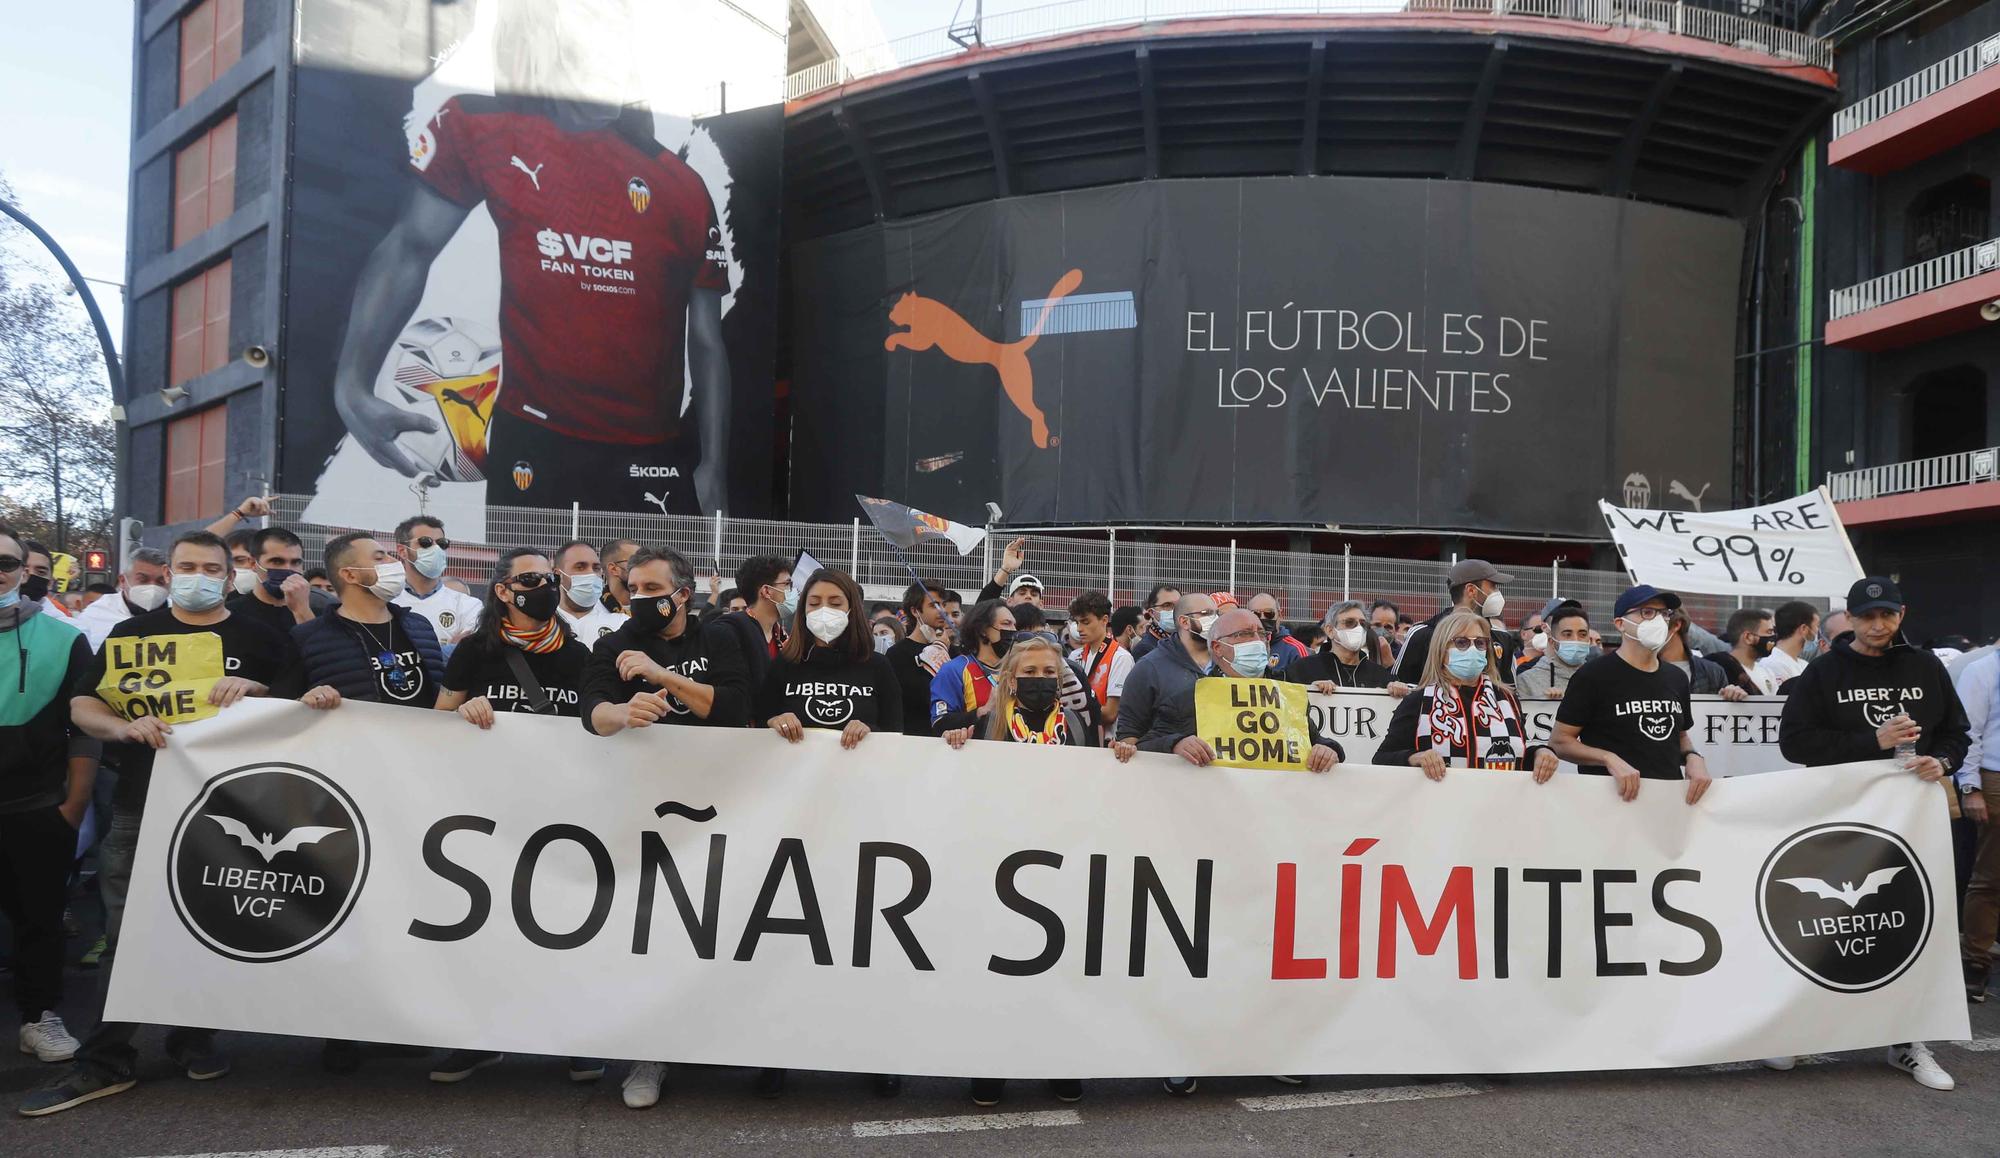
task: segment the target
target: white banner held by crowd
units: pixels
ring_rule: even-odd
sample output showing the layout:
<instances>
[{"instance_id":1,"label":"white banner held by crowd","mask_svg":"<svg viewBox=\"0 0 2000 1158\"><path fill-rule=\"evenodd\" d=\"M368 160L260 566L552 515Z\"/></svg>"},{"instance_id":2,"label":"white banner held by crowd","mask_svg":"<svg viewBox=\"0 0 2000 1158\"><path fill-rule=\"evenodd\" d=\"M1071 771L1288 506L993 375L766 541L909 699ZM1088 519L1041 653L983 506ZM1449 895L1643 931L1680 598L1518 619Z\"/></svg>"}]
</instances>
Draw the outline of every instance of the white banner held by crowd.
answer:
<instances>
[{"instance_id":1,"label":"white banner held by crowd","mask_svg":"<svg viewBox=\"0 0 2000 1158\"><path fill-rule=\"evenodd\" d=\"M1693 696L1694 747L1703 754L1711 776L1718 778L1796 767L1784 758L1779 747L1779 726L1785 699L1778 697L1756 697L1740 702L1725 701L1715 696ZM1380 690L1342 689L1332 694L1315 694L1310 697L1308 713L1318 731L1341 742L1348 764L1373 763L1399 701ZM1520 703L1530 742L1546 743L1552 732L1559 700L1523 699ZM1575 771L1571 765L1563 764L1564 771Z\"/></svg>"},{"instance_id":2,"label":"white banner held by crowd","mask_svg":"<svg viewBox=\"0 0 2000 1158\"><path fill-rule=\"evenodd\" d=\"M1842 596L1864 574L1828 493L1822 488L1784 502L1732 511L1710 513L1621 508L1600 500L1599 506L1633 581L1685 593L1803 598Z\"/></svg>"},{"instance_id":3,"label":"white banner held by crowd","mask_svg":"<svg viewBox=\"0 0 2000 1158\"><path fill-rule=\"evenodd\" d=\"M1434 784L1412 770L1346 765L1326 774L1199 769L1162 754L1119 765L1105 751L871 736L849 752L828 732L791 747L766 731L657 727L595 739L571 720L506 715L484 732L451 715L348 703L332 713L252 700L176 732L155 767L107 1018L531 1053L870 1072L1021 1077L1187 1074L1512 1072L1674 1066L1966 1036L1946 816L1935 789L1883 762L1734 778L1689 808L1677 786L1651 783L1628 805L1598 778L1457 772Z\"/></svg>"}]
</instances>

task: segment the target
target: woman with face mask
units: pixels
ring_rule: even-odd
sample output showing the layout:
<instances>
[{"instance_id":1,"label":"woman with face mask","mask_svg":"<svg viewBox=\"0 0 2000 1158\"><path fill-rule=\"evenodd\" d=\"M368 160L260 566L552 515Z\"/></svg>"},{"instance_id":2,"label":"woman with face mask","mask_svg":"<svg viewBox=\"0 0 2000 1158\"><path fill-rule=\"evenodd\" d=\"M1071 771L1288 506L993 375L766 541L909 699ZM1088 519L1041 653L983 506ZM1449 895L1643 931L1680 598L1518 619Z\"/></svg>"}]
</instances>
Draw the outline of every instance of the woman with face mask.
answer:
<instances>
[{"instance_id":1,"label":"woman with face mask","mask_svg":"<svg viewBox=\"0 0 2000 1158\"><path fill-rule=\"evenodd\" d=\"M1448 767L1532 771L1536 783L1544 783L1557 771L1558 759L1546 746L1529 741L1523 715L1513 693L1502 683L1486 616L1461 610L1443 617L1422 637L1428 648L1421 684L1400 703L1391 721L1374 763L1419 767L1430 781L1443 781Z\"/></svg>"},{"instance_id":2,"label":"woman with face mask","mask_svg":"<svg viewBox=\"0 0 2000 1158\"><path fill-rule=\"evenodd\" d=\"M994 681L1007 651L1012 645L1018 628L1014 614L1000 599L983 601L966 612L959 631L963 653L947 661L932 680L930 694L930 724L933 734L940 735L958 728L983 727L989 715Z\"/></svg>"},{"instance_id":3,"label":"woman with face mask","mask_svg":"<svg viewBox=\"0 0 2000 1158\"><path fill-rule=\"evenodd\" d=\"M886 655L894 646L905 638L905 631L901 621L894 612L882 612L874 617L870 626L873 647L877 653Z\"/></svg>"},{"instance_id":4,"label":"woman with face mask","mask_svg":"<svg viewBox=\"0 0 2000 1158\"><path fill-rule=\"evenodd\" d=\"M1066 660L1059 645L1052 639L1034 633L1020 637L1007 653L993 685L992 709L982 724L948 729L942 736L953 749L962 748L969 738L1042 745L1098 747L1097 730L1075 712L1057 703ZM1006 1081L998 1078L974 1078L970 1084L970 1098L976 1106L992 1107L1001 1101ZM1048 1083L1049 1092L1063 1102L1076 1102L1083 1096L1081 1079L1052 1079Z\"/></svg>"},{"instance_id":5,"label":"woman with face mask","mask_svg":"<svg viewBox=\"0 0 2000 1158\"><path fill-rule=\"evenodd\" d=\"M562 588L549 558L538 549L518 548L503 553L488 584L478 629L457 648L447 663L435 708L453 712L482 729L492 728L498 711L574 717L579 715L579 693L590 650L574 638L557 612Z\"/></svg>"},{"instance_id":6,"label":"woman with face mask","mask_svg":"<svg viewBox=\"0 0 2000 1158\"><path fill-rule=\"evenodd\" d=\"M1398 697L1408 692L1407 685L1393 683L1390 671L1374 659L1377 649L1374 634L1368 623L1364 604L1349 599L1332 605L1324 616L1327 648L1295 662L1285 669L1284 677L1288 682L1308 685L1316 692L1330 694L1342 689L1388 689Z\"/></svg>"}]
</instances>

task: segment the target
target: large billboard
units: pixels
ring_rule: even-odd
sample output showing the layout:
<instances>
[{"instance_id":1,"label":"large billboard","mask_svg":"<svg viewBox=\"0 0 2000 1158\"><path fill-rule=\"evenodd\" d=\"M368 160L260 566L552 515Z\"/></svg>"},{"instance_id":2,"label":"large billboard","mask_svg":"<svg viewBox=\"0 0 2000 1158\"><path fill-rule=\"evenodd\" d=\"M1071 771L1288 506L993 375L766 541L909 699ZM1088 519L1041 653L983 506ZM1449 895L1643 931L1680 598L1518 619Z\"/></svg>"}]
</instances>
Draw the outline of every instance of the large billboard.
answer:
<instances>
[{"instance_id":1,"label":"large billboard","mask_svg":"<svg viewBox=\"0 0 2000 1158\"><path fill-rule=\"evenodd\" d=\"M305 518L325 524L379 525L427 486L426 506L462 537L482 538L489 505L685 513L768 513L785 8L776 0L463 0L302 0L290 170L280 488L314 495Z\"/></svg>"},{"instance_id":2,"label":"large billboard","mask_svg":"<svg viewBox=\"0 0 2000 1158\"><path fill-rule=\"evenodd\" d=\"M999 502L1009 523L1331 523L1603 538L1596 500L1691 509L1730 501L1734 307L1743 241L1737 222L1634 202L1495 184L1357 178L1169 180L998 201L793 246L793 517L845 517L857 490L979 523L986 501Z\"/></svg>"}]
</instances>

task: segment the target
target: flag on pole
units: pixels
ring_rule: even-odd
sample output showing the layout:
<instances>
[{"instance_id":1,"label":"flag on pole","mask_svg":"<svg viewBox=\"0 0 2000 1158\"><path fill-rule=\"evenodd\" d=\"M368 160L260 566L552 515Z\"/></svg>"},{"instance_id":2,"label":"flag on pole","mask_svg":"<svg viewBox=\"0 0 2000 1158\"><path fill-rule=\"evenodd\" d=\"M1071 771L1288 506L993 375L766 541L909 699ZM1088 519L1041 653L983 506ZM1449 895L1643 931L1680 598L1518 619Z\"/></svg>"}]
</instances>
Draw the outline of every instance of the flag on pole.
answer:
<instances>
[{"instance_id":1,"label":"flag on pole","mask_svg":"<svg viewBox=\"0 0 2000 1158\"><path fill-rule=\"evenodd\" d=\"M797 553L791 571L792 589L800 594L801 600L813 576L823 566L808 550L801 548Z\"/></svg>"},{"instance_id":2,"label":"flag on pole","mask_svg":"<svg viewBox=\"0 0 2000 1158\"><path fill-rule=\"evenodd\" d=\"M950 542L962 556L968 554L983 542L986 532L980 528L970 527L892 501L858 495L857 499L870 520L887 541L898 548L907 549L928 538L940 538Z\"/></svg>"}]
</instances>

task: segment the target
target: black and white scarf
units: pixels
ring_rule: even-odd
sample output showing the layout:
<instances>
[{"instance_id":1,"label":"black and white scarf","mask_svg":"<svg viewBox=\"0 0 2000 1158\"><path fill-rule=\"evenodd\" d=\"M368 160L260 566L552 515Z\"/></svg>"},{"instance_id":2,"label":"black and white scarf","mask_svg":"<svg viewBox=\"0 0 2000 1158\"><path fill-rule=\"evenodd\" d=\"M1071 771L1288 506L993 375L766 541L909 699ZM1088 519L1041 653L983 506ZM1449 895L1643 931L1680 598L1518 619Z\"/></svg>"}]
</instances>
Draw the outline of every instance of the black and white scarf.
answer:
<instances>
[{"instance_id":1,"label":"black and white scarf","mask_svg":"<svg viewBox=\"0 0 2000 1158\"><path fill-rule=\"evenodd\" d=\"M1430 748L1438 751L1450 766L1508 770L1525 768L1528 741L1515 697L1482 676L1474 687L1463 689L1427 685L1412 694L1424 696L1417 721L1416 745L1419 752Z\"/></svg>"}]
</instances>

